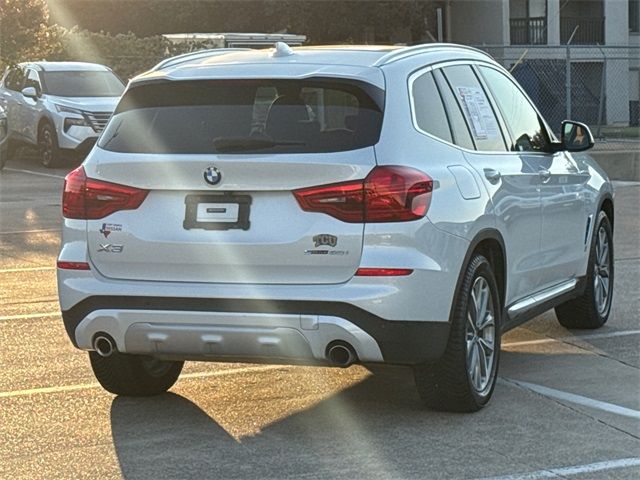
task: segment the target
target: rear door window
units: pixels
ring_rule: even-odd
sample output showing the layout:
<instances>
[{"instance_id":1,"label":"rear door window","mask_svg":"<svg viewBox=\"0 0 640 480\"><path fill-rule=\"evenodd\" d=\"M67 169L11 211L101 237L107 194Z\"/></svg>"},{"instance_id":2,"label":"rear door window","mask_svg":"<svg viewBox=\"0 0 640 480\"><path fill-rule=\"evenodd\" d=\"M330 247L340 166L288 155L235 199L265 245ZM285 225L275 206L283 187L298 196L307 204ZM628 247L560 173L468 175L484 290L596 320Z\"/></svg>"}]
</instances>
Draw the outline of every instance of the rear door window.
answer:
<instances>
[{"instance_id":1,"label":"rear door window","mask_svg":"<svg viewBox=\"0 0 640 480\"><path fill-rule=\"evenodd\" d=\"M312 153L346 151L374 145L379 139L382 120L383 91L374 86L360 82L335 79L303 80L220 80L165 82L140 86L126 93L99 142L100 147L110 151L137 153L213 153L235 154L256 153Z\"/></svg>"},{"instance_id":2,"label":"rear door window","mask_svg":"<svg viewBox=\"0 0 640 480\"><path fill-rule=\"evenodd\" d=\"M24 77L24 70L20 67L13 67L9 72L5 80L5 88L15 91L21 91L23 83Z\"/></svg>"},{"instance_id":3,"label":"rear door window","mask_svg":"<svg viewBox=\"0 0 640 480\"><path fill-rule=\"evenodd\" d=\"M459 105L454 96L441 70L437 69L433 73L445 106L451 129L454 143L459 146L467 149L474 150L475 148L469 129Z\"/></svg>"},{"instance_id":4,"label":"rear door window","mask_svg":"<svg viewBox=\"0 0 640 480\"><path fill-rule=\"evenodd\" d=\"M484 151L506 151L506 145L497 118L489 100L481 84L472 69L469 65L446 66L442 69L450 87L464 115L477 150Z\"/></svg>"},{"instance_id":5,"label":"rear door window","mask_svg":"<svg viewBox=\"0 0 640 480\"><path fill-rule=\"evenodd\" d=\"M431 134L438 138L451 142L453 141L446 112L443 105L441 97L431 72L427 72L414 79L411 85L411 92L413 103L413 108L414 120L417 127L423 132Z\"/></svg>"}]
</instances>

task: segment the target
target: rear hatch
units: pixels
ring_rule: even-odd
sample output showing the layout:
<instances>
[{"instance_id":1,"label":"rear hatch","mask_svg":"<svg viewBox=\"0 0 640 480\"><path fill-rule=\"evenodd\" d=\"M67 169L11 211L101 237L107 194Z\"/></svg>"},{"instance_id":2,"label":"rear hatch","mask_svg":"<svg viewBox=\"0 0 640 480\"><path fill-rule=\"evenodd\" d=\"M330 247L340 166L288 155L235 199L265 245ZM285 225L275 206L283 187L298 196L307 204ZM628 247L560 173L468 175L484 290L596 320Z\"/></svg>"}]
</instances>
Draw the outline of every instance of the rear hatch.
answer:
<instances>
[{"instance_id":1,"label":"rear hatch","mask_svg":"<svg viewBox=\"0 0 640 480\"><path fill-rule=\"evenodd\" d=\"M364 224L345 222L324 213L303 211L293 193L297 189L365 178L375 165L374 144L378 141L382 118L382 91L371 85L351 80L318 78L302 80L245 80L165 81L132 88L126 93L102 137L84 167L88 178L127 186L144 201L87 221L89 253L93 264L101 274L112 279L228 283L325 284L345 282L354 275L360 263ZM109 183L101 198L110 199Z\"/></svg>"}]
</instances>

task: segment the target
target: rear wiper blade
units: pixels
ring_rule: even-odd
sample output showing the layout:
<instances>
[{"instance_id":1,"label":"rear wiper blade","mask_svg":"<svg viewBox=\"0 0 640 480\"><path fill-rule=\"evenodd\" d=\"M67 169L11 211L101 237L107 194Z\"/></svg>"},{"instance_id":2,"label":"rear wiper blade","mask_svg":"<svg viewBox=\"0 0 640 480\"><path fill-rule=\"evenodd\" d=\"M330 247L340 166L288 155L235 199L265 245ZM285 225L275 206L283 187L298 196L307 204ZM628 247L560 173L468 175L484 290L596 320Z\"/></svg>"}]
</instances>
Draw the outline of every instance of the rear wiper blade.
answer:
<instances>
[{"instance_id":1,"label":"rear wiper blade","mask_svg":"<svg viewBox=\"0 0 640 480\"><path fill-rule=\"evenodd\" d=\"M305 142L287 141L275 141L263 138L243 137L239 138L216 138L213 143L216 150L220 152L230 152L267 149L277 146L296 146L305 145Z\"/></svg>"}]
</instances>

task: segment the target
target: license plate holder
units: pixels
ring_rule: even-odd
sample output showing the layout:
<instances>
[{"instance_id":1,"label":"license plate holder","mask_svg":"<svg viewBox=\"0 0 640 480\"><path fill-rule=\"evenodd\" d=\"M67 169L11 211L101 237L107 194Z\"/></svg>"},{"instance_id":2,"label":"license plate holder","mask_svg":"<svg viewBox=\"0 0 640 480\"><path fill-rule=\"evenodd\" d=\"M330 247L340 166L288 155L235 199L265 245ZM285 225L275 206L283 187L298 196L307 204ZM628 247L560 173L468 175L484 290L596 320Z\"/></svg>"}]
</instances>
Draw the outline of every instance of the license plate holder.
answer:
<instances>
[{"instance_id":1,"label":"license plate holder","mask_svg":"<svg viewBox=\"0 0 640 480\"><path fill-rule=\"evenodd\" d=\"M198 194L185 196L185 217L183 223L183 227L187 230L195 229L214 230L229 230L234 229L249 230L250 226L250 206L252 202L252 198L248 195L223 194L225 195Z\"/></svg>"}]
</instances>

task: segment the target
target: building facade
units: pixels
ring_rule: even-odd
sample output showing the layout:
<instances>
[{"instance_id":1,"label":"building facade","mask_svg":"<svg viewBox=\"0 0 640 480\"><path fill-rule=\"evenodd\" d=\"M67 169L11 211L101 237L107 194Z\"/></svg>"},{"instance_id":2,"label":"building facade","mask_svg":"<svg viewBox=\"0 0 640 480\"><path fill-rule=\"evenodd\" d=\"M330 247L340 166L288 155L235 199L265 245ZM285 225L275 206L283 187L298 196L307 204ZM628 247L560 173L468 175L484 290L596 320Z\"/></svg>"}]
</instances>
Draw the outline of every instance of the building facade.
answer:
<instances>
[{"instance_id":1,"label":"building facade","mask_svg":"<svg viewBox=\"0 0 640 480\"><path fill-rule=\"evenodd\" d=\"M559 109L557 102L561 97L559 89L564 90L564 114L571 113L574 118L593 124L598 122L610 125L638 125L640 91L640 0L449 0L442 3L444 40L478 46L487 50L508 68L514 68L514 73L527 89L542 95L545 90L549 107Z\"/></svg>"}]
</instances>

